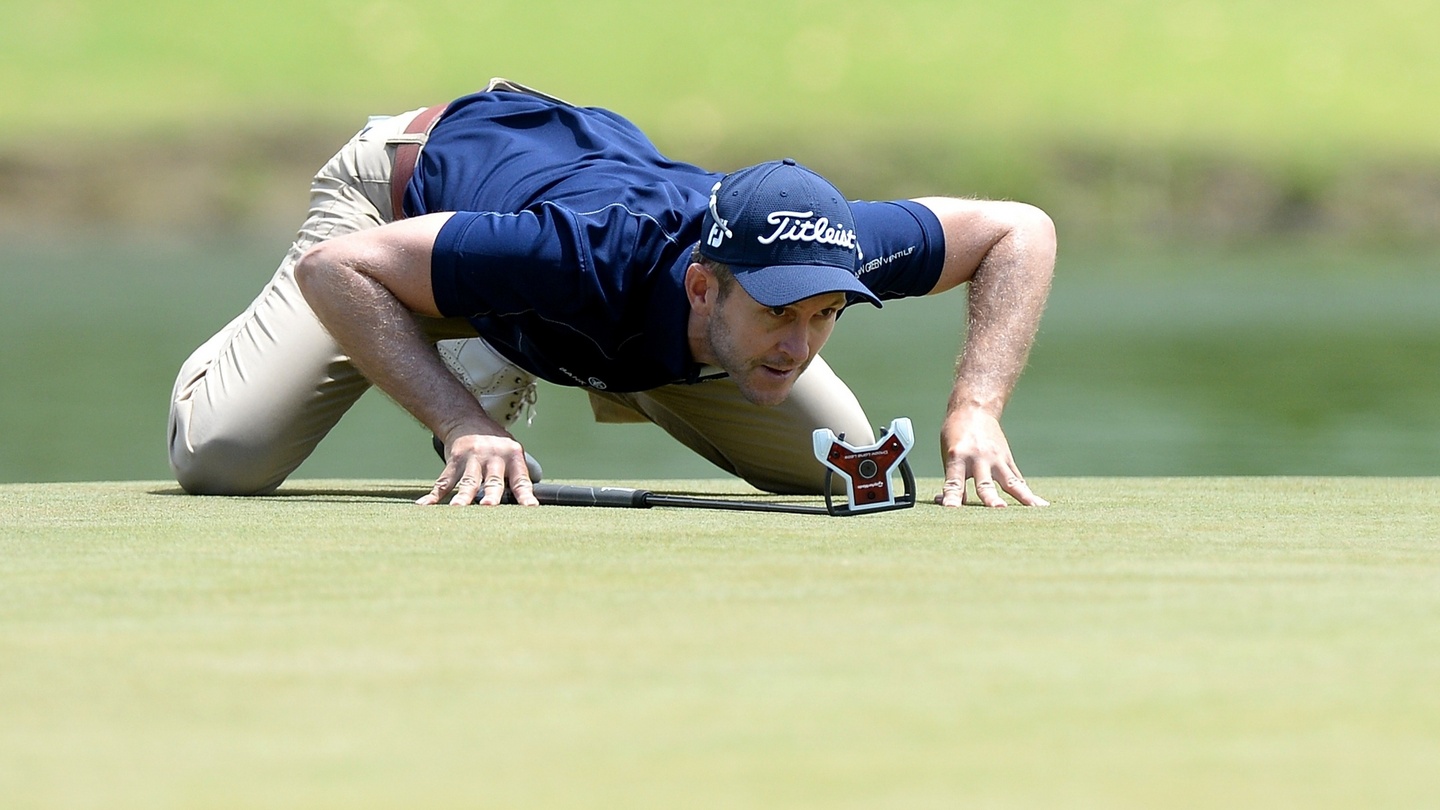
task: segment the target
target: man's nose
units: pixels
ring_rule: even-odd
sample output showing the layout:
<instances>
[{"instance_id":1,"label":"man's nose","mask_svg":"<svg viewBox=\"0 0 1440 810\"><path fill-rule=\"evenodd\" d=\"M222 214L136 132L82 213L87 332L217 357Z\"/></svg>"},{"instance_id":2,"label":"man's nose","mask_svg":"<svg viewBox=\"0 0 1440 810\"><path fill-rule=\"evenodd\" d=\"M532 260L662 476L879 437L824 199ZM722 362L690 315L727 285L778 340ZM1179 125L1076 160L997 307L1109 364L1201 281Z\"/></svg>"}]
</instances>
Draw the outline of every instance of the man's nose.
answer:
<instances>
[{"instance_id":1,"label":"man's nose","mask_svg":"<svg viewBox=\"0 0 1440 810\"><path fill-rule=\"evenodd\" d=\"M778 349L791 361L801 361L808 359L810 346L809 341L810 335L808 330L803 325L797 324L787 329L781 338Z\"/></svg>"}]
</instances>

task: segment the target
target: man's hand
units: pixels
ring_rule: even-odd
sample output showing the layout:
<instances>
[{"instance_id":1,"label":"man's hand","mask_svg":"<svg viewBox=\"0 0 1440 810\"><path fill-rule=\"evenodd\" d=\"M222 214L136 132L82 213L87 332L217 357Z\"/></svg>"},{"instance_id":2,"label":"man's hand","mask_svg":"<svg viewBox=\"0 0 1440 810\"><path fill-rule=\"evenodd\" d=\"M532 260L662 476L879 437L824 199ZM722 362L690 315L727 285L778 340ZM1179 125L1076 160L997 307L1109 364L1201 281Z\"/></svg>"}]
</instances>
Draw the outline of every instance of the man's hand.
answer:
<instances>
[{"instance_id":1,"label":"man's hand","mask_svg":"<svg viewBox=\"0 0 1440 810\"><path fill-rule=\"evenodd\" d=\"M981 503L988 507L1005 507L1006 503L997 490L1002 490L1024 506L1049 506L1048 502L1031 491L1013 458L1006 438L998 422L994 417L980 409L966 408L952 411L947 417L941 429L942 456L945 461L945 480L942 491L934 500L943 506L958 507L967 504L966 483L969 478L974 480L976 493Z\"/></svg>"},{"instance_id":2,"label":"man's hand","mask_svg":"<svg viewBox=\"0 0 1440 810\"><path fill-rule=\"evenodd\" d=\"M474 503L486 506L500 504L508 485L518 504L526 506L539 505L534 495L523 449L519 442L509 435L494 435L466 432L445 442L447 465L429 493L416 501L420 505L435 505L451 494L450 506L462 506Z\"/></svg>"}]
</instances>

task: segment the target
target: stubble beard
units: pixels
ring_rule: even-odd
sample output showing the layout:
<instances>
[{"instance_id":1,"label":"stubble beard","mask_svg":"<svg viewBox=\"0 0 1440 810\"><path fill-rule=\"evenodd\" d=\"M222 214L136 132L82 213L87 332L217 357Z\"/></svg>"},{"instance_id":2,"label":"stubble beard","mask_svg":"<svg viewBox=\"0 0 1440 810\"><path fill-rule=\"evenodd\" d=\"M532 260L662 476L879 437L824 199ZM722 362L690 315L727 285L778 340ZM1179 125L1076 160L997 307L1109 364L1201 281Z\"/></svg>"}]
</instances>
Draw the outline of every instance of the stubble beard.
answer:
<instances>
[{"instance_id":1,"label":"stubble beard","mask_svg":"<svg viewBox=\"0 0 1440 810\"><path fill-rule=\"evenodd\" d=\"M736 346L727 322L717 315L710 318L706 327L707 337L716 365L725 371L747 401L762 407L773 407L785 401L791 392L794 382L809 366L811 359L807 359L796 374L791 377L789 383L783 387L767 386L757 386L753 378L755 374L768 374L761 367L767 364L761 359L757 360L745 357Z\"/></svg>"}]
</instances>

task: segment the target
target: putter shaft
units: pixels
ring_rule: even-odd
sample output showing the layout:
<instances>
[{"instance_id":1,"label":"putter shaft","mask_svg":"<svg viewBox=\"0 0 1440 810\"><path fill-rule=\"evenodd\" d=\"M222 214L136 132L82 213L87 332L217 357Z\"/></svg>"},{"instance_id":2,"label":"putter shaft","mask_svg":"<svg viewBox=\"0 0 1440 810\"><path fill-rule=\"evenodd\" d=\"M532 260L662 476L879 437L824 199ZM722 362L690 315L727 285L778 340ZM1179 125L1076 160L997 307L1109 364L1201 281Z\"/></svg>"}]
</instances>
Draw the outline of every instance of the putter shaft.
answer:
<instances>
[{"instance_id":1,"label":"putter shaft","mask_svg":"<svg viewBox=\"0 0 1440 810\"><path fill-rule=\"evenodd\" d=\"M825 507L780 503L755 502L661 494L647 490L621 487L594 487L545 483L536 483L531 490L542 505L630 508L642 509L656 507L663 507L821 515L827 514ZM505 498L506 502L513 502L513 495L507 491Z\"/></svg>"}]
</instances>

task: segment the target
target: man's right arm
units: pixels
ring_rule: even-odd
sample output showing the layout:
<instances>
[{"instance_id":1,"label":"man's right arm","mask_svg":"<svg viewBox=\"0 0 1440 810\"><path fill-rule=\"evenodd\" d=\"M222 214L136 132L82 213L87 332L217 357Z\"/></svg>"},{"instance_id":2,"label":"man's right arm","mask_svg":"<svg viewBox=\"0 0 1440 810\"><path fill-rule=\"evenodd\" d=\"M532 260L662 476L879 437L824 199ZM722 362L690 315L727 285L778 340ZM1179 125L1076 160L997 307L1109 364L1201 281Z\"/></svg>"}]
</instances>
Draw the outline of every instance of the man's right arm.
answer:
<instances>
[{"instance_id":1,"label":"man's right arm","mask_svg":"<svg viewBox=\"0 0 1440 810\"><path fill-rule=\"evenodd\" d=\"M414 320L416 316L439 317L431 283L431 257L437 234L451 215L443 212L409 219L325 241L308 251L296 266L296 281L315 314L360 371L446 443L447 464L431 492L417 501L422 504L436 504L450 494L452 505L499 503L507 484L520 504L535 505L521 444L487 413L445 366Z\"/></svg>"},{"instance_id":2,"label":"man's right arm","mask_svg":"<svg viewBox=\"0 0 1440 810\"><path fill-rule=\"evenodd\" d=\"M947 506L963 506L967 479L974 479L977 496L987 506L1005 506L997 487L1025 505L1048 505L1025 483L1000 424L1001 415L1025 364L1048 296L1056 258L1056 235L1053 221L1039 209L1019 203L945 198L926 198L918 201L930 208L944 227L946 253L942 272L931 294L939 294L968 283L968 324L941 436L946 478L939 502Z\"/></svg>"}]
</instances>

